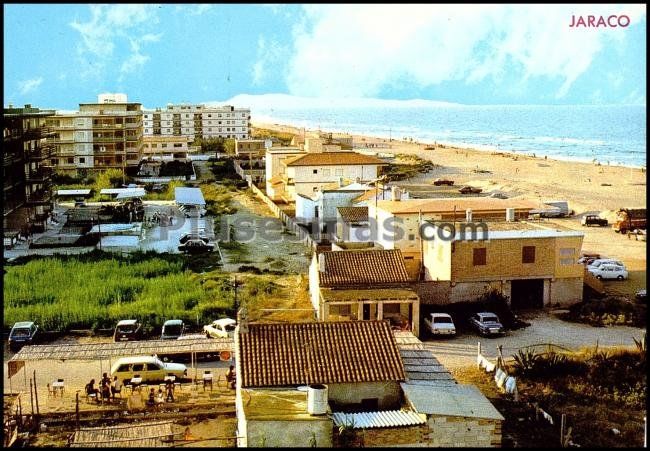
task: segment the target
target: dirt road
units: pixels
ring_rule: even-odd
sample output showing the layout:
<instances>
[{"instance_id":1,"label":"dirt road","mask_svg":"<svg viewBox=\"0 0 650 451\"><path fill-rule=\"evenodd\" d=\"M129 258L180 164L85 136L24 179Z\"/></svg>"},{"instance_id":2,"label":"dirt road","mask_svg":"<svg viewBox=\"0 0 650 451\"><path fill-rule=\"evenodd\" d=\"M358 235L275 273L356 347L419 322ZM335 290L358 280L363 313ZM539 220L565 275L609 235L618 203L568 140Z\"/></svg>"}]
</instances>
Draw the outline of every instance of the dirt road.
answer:
<instances>
[{"instance_id":1,"label":"dirt road","mask_svg":"<svg viewBox=\"0 0 650 451\"><path fill-rule=\"evenodd\" d=\"M526 328L514 331L509 331L505 336L496 338L486 338L471 334L463 334L450 339L440 338L424 338L426 348L432 351L440 362L451 370L476 364L477 344L480 340L483 355L493 358L497 356L497 346L502 344L504 357L509 357L517 352L522 347L540 344L550 343L574 350L595 346L598 341L598 347L629 346L634 346L633 338L639 339L643 336L645 329L623 326L616 326L599 328L577 323L572 323L561 320L550 313L540 312L524 318L532 325Z\"/></svg>"}]
</instances>

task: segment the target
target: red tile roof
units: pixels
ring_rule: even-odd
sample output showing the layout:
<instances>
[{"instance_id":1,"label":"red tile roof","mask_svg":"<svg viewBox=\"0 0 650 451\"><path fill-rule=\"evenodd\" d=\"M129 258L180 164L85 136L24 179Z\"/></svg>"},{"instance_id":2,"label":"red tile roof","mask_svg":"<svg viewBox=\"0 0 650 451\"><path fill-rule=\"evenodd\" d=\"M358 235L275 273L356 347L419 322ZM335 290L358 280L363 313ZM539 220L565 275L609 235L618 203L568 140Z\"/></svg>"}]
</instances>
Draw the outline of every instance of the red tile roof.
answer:
<instances>
[{"instance_id":1,"label":"red tile roof","mask_svg":"<svg viewBox=\"0 0 650 451\"><path fill-rule=\"evenodd\" d=\"M296 157L285 162L286 166L315 166L338 165L387 165L387 163L375 157L354 152L314 152Z\"/></svg>"},{"instance_id":2,"label":"red tile roof","mask_svg":"<svg viewBox=\"0 0 650 451\"><path fill-rule=\"evenodd\" d=\"M368 221L368 206L365 207L338 207L338 211L344 221L349 223L352 222Z\"/></svg>"},{"instance_id":3,"label":"red tile roof","mask_svg":"<svg viewBox=\"0 0 650 451\"><path fill-rule=\"evenodd\" d=\"M401 251L397 250L363 250L323 252L319 256L319 270L320 268L320 259L324 259L324 271L319 271L320 287L338 287L377 284L403 283L409 281Z\"/></svg>"},{"instance_id":4,"label":"red tile roof","mask_svg":"<svg viewBox=\"0 0 650 451\"><path fill-rule=\"evenodd\" d=\"M388 321L343 321L333 322L270 324L248 324L248 333L240 333L239 338L242 387L268 387L313 384L348 383L383 381L403 381L405 377L403 365L396 342Z\"/></svg>"}]
</instances>

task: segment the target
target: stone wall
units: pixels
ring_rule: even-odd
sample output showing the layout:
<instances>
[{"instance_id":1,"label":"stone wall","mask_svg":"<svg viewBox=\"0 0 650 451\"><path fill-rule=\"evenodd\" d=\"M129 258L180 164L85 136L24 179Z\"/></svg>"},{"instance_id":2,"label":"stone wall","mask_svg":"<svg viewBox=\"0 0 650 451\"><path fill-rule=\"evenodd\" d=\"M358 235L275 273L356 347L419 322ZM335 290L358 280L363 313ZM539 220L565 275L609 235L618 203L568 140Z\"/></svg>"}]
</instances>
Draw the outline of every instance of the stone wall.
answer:
<instances>
[{"instance_id":1,"label":"stone wall","mask_svg":"<svg viewBox=\"0 0 650 451\"><path fill-rule=\"evenodd\" d=\"M431 415L428 420L429 433L425 440L429 446L442 447L500 447L502 438L501 421L495 420L462 417L442 416Z\"/></svg>"}]
</instances>

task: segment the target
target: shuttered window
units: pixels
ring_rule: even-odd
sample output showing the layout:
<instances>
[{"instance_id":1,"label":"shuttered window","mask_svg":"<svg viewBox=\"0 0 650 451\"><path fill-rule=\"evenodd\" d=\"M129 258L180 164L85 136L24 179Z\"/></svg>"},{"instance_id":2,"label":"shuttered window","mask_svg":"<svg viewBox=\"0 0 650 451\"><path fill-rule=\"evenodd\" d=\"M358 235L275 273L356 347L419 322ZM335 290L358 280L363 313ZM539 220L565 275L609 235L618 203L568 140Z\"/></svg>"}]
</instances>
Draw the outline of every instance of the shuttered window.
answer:
<instances>
[{"instance_id":1,"label":"shuttered window","mask_svg":"<svg viewBox=\"0 0 650 451\"><path fill-rule=\"evenodd\" d=\"M473 265L475 266L482 265L486 265L486 248L476 248L474 249L473 250Z\"/></svg>"},{"instance_id":2,"label":"shuttered window","mask_svg":"<svg viewBox=\"0 0 650 451\"><path fill-rule=\"evenodd\" d=\"M522 251L522 263L534 263L535 261L535 246L523 246Z\"/></svg>"}]
</instances>

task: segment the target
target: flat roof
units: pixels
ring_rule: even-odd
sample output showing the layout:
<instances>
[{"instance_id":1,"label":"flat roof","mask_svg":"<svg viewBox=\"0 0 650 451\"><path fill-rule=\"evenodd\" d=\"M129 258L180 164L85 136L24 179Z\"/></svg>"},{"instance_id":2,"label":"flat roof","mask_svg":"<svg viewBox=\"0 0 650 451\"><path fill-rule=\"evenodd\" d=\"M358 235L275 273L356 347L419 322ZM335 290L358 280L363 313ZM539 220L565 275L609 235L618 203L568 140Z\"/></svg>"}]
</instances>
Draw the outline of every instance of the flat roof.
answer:
<instances>
[{"instance_id":1,"label":"flat roof","mask_svg":"<svg viewBox=\"0 0 650 451\"><path fill-rule=\"evenodd\" d=\"M318 416L310 415L307 411L307 391L292 389L277 389L259 388L251 389L243 388L242 393L244 401L243 408L247 420L282 420L305 421L326 421L330 419L326 416Z\"/></svg>"},{"instance_id":2,"label":"flat roof","mask_svg":"<svg viewBox=\"0 0 650 451\"><path fill-rule=\"evenodd\" d=\"M200 188L176 187L175 190L175 200L177 204L185 204L200 205L202 206L206 204L204 197Z\"/></svg>"},{"instance_id":3,"label":"flat roof","mask_svg":"<svg viewBox=\"0 0 650 451\"><path fill-rule=\"evenodd\" d=\"M125 224L119 223L121 224L101 224L93 226L88 233L92 234L96 233L100 233L101 229L101 234L116 233L116 232L123 233L128 233L126 232L135 233L138 235L141 233L142 225L141 223L137 223Z\"/></svg>"},{"instance_id":4,"label":"flat roof","mask_svg":"<svg viewBox=\"0 0 650 451\"><path fill-rule=\"evenodd\" d=\"M508 208L513 208L520 211L523 210L528 211L539 207L539 202L523 199L503 199L483 197L465 198L457 198L412 199L396 201L390 200L379 200L377 203L377 208L394 214L410 214L422 212L423 214L436 213L452 213L463 214L467 209L471 209L475 213L489 211L504 211Z\"/></svg>"},{"instance_id":5,"label":"flat roof","mask_svg":"<svg viewBox=\"0 0 650 451\"><path fill-rule=\"evenodd\" d=\"M143 197L147 194L146 193L144 188L130 188L125 191L118 193L116 198L118 199L137 198Z\"/></svg>"},{"instance_id":6,"label":"flat roof","mask_svg":"<svg viewBox=\"0 0 650 451\"><path fill-rule=\"evenodd\" d=\"M234 351L234 340L230 338L207 338L203 337L181 340L148 340L117 342L77 344L35 345L26 345L10 359L14 361L53 360L59 359L74 360L91 360L133 356L160 354L173 354L193 352L201 352Z\"/></svg>"},{"instance_id":7,"label":"flat roof","mask_svg":"<svg viewBox=\"0 0 650 451\"><path fill-rule=\"evenodd\" d=\"M458 241L471 240L514 239L537 238L578 237L584 237L584 232L573 230L565 227L553 225L545 226L522 222L493 222L485 221L487 229L477 227L478 223L459 223L455 226L456 232L454 239ZM435 229L438 229L447 236L449 229L444 227L439 227L435 222L429 221ZM470 227L476 227L476 237L473 236L473 229Z\"/></svg>"},{"instance_id":8,"label":"flat roof","mask_svg":"<svg viewBox=\"0 0 650 451\"><path fill-rule=\"evenodd\" d=\"M91 191L90 189L69 189L67 190L57 190L57 196L78 196L76 195L84 196L89 195Z\"/></svg>"}]
</instances>

